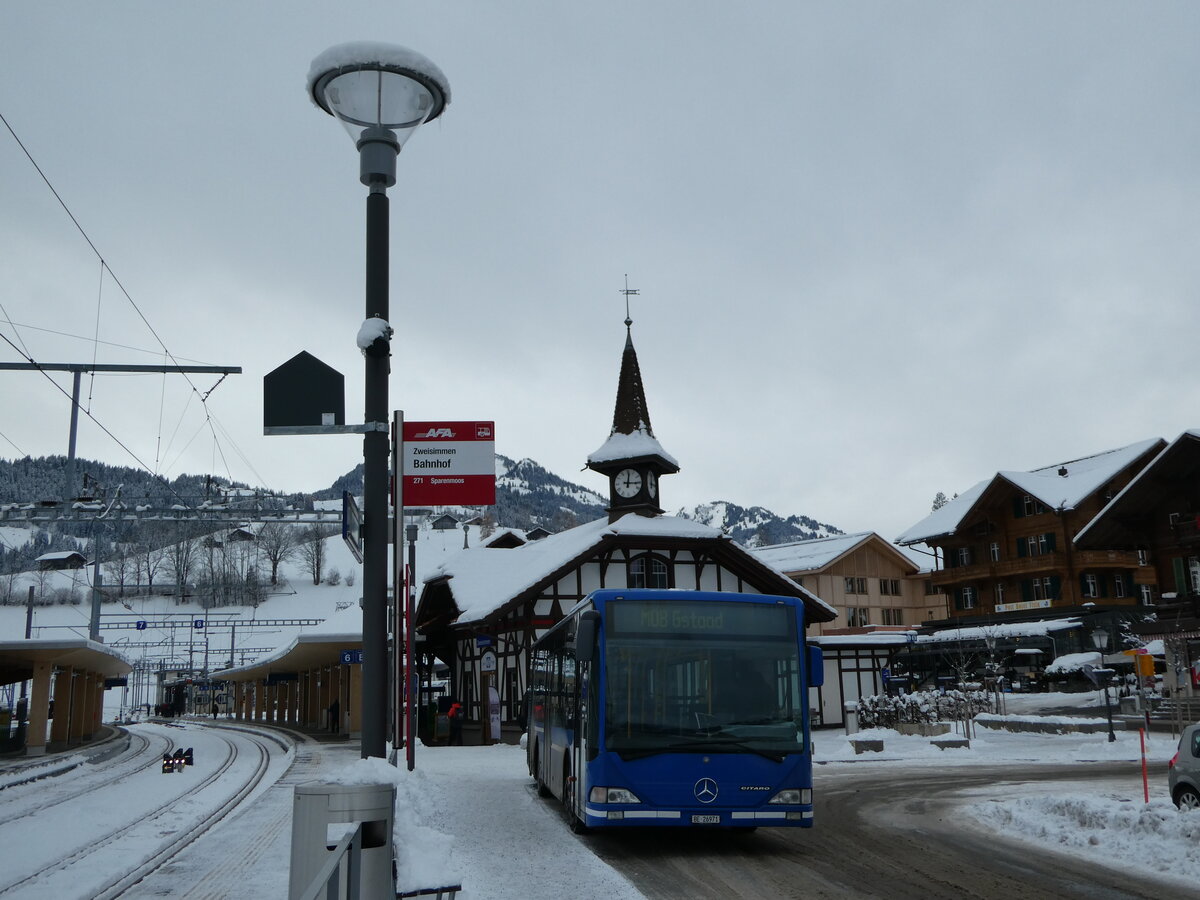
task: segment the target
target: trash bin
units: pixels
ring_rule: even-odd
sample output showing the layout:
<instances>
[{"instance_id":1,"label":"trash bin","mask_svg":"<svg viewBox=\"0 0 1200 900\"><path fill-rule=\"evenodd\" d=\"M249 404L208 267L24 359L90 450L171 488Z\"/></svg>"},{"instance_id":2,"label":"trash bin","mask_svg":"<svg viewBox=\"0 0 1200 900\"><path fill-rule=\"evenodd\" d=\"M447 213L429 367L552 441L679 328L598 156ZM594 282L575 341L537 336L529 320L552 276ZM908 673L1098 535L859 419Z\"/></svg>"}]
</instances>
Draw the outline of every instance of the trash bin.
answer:
<instances>
[{"instance_id":1,"label":"trash bin","mask_svg":"<svg viewBox=\"0 0 1200 900\"><path fill-rule=\"evenodd\" d=\"M857 701L846 701L843 705L846 733L851 734L857 733L859 729L858 718Z\"/></svg>"},{"instance_id":2,"label":"trash bin","mask_svg":"<svg viewBox=\"0 0 1200 900\"><path fill-rule=\"evenodd\" d=\"M302 894L325 863L344 832L344 828L330 827L362 822L361 898L395 897L395 881L393 869L393 832L396 789L392 784L343 785L313 782L296 786L294 790L293 820L288 900L294 900Z\"/></svg>"}]
</instances>

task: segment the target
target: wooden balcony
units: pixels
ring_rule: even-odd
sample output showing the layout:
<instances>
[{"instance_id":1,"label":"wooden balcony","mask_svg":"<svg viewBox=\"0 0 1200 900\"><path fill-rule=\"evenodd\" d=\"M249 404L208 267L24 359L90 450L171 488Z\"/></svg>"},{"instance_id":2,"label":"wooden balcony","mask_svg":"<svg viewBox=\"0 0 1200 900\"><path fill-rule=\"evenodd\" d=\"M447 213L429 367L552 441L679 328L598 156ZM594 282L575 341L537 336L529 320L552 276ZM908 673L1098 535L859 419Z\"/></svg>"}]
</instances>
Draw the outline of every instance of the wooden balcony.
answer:
<instances>
[{"instance_id":1,"label":"wooden balcony","mask_svg":"<svg viewBox=\"0 0 1200 900\"><path fill-rule=\"evenodd\" d=\"M1063 550L1041 555L974 564L936 571L930 576L934 586L939 587L966 582L1012 579L1024 575L1034 576L1049 572L1065 573L1068 565L1068 556ZM1139 568L1137 553L1117 551L1076 551L1069 557L1076 573L1091 569L1124 569Z\"/></svg>"}]
</instances>

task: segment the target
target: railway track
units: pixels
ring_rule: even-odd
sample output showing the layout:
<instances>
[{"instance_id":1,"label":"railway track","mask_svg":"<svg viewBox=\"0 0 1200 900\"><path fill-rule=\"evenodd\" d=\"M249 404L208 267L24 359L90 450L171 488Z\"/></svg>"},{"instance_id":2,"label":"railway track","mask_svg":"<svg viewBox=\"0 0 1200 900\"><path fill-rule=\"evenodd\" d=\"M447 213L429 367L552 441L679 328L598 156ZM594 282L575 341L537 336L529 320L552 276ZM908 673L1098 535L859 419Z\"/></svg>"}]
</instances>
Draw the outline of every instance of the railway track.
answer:
<instances>
[{"instance_id":1,"label":"railway track","mask_svg":"<svg viewBox=\"0 0 1200 900\"><path fill-rule=\"evenodd\" d=\"M171 749L171 743L165 736L134 731L129 733L129 745L115 756L100 763L89 761L78 767L85 777L79 778L62 777L62 782L31 781L0 792L0 820L9 823L42 813L58 805L72 801L125 778L143 768L160 764L162 754Z\"/></svg>"},{"instance_id":2,"label":"railway track","mask_svg":"<svg viewBox=\"0 0 1200 900\"><path fill-rule=\"evenodd\" d=\"M212 728L195 730L191 734L205 759L199 782L186 781L187 775L161 774L161 752L155 753L155 765L138 772L133 760L126 761L133 771L106 781L102 789L76 791L74 807L64 807L67 796L22 814L21 819L36 814L63 816L69 812L76 814L59 855L27 860L25 869L11 865L0 877L0 897L116 898L160 867L236 809L263 782L280 739L272 735ZM20 823L6 818L0 829L0 841L11 847L8 836L19 846ZM168 793L147 803L145 791L165 789ZM165 728L156 733L164 746L174 743ZM139 758L148 760L153 742L148 741Z\"/></svg>"}]
</instances>

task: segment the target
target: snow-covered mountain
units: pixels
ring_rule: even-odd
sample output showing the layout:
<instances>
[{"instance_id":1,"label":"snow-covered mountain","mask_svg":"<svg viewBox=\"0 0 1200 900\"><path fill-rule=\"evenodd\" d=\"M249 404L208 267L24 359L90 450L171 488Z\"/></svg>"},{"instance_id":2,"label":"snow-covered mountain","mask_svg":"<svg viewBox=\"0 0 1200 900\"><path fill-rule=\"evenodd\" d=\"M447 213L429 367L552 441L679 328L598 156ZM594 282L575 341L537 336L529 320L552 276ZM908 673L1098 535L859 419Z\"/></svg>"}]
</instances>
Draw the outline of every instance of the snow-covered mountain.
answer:
<instances>
[{"instance_id":1,"label":"snow-covered mountain","mask_svg":"<svg viewBox=\"0 0 1200 900\"><path fill-rule=\"evenodd\" d=\"M747 508L725 501L715 501L689 509L681 509L675 514L724 530L740 543L752 547L826 537L843 533L840 529L802 515L792 515L785 518L760 506Z\"/></svg>"}]
</instances>

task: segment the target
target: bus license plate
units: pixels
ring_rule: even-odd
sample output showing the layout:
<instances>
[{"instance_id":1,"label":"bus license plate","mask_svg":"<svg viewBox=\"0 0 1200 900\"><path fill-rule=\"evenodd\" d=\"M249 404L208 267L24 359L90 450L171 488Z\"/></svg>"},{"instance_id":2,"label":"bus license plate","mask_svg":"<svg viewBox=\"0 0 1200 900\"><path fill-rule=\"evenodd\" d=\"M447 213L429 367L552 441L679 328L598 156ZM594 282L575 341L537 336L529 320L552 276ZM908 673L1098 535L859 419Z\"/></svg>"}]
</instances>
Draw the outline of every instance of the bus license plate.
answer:
<instances>
[{"instance_id":1,"label":"bus license plate","mask_svg":"<svg viewBox=\"0 0 1200 900\"><path fill-rule=\"evenodd\" d=\"M720 824L721 819L719 815L691 815L691 824Z\"/></svg>"}]
</instances>

